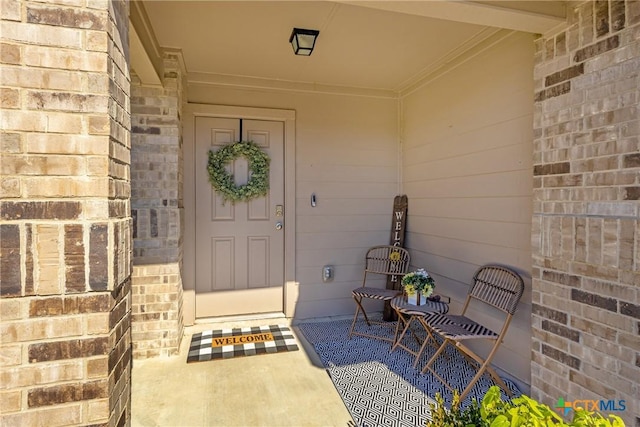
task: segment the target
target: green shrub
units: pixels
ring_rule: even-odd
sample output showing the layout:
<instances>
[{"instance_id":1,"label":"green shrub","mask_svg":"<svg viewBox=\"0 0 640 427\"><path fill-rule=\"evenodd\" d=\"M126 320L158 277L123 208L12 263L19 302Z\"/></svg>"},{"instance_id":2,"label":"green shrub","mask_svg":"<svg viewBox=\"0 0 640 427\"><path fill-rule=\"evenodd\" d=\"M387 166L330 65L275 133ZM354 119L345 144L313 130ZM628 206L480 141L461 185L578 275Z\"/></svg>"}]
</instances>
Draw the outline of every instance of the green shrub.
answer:
<instances>
[{"instance_id":1,"label":"green shrub","mask_svg":"<svg viewBox=\"0 0 640 427\"><path fill-rule=\"evenodd\" d=\"M458 392L455 390L451 410L447 412L442 398L438 392L436 396L436 404L430 404L433 420L426 425L436 427L624 427L624 423L620 417L611 414L606 418L599 413L590 412L579 408L575 410L573 419L569 425L548 406L540 403L524 395L506 402L502 399L500 389L496 386L492 386L486 393L480 406L475 400L466 408L461 410Z\"/></svg>"},{"instance_id":2,"label":"green shrub","mask_svg":"<svg viewBox=\"0 0 640 427\"><path fill-rule=\"evenodd\" d=\"M441 427L480 427L486 425L482 419L480 407L477 401L473 398L471 405L463 410L459 409L459 393L455 389L453 399L451 411L446 410L443 399L438 392L435 397L436 401L436 405L430 403L432 418L432 422L427 424L428 426Z\"/></svg>"}]
</instances>

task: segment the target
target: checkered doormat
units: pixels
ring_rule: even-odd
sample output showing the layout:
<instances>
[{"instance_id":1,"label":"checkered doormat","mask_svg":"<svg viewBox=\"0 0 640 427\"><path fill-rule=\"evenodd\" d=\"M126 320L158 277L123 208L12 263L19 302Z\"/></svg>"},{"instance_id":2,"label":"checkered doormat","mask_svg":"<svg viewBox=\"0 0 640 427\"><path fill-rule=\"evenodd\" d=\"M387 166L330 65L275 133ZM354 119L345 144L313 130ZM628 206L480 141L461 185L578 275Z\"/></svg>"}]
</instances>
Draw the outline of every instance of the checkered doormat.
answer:
<instances>
[{"instance_id":1,"label":"checkered doormat","mask_svg":"<svg viewBox=\"0 0 640 427\"><path fill-rule=\"evenodd\" d=\"M281 325L263 326L212 330L194 334L192 338L188 355L187 363L261 354L299 350L294 336L289 327Z\"/></svg>"}]
</instances>

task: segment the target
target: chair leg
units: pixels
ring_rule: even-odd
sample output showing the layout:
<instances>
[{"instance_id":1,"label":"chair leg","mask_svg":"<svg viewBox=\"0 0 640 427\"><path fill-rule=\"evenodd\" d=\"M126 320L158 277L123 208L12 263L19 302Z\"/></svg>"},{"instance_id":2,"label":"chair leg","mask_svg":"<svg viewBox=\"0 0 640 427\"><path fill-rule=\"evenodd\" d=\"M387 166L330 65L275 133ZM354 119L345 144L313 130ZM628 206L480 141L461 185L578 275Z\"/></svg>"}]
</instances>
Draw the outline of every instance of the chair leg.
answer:
<instances>
[{"instance_id":1,"label":"chair leg","mask_svg":"<svg viewBox=\"0 0 640 427\"><path fill-rule=\"evenodd\" d=\"M489 363L489 362L488 358L478 369L476 374L463 391L460 396L460 400L464 399L467 394L468 394L479 379L481 378ZM505 384L504 388L506 391L506 386ZM501 380L502 384L504 384Z\"/></svg>"},{"instance_id":2,"label":"chair leg","mask_svg":"<svg viewBox=\"0 0 640 427\"><path fill-rule=\"evenodd\" d=\"M391 350L391 352L395 350L397 346L401 345L402 340L410 326L411 317L408 321L403 317L403 315L399 313L397 322L396 327L396 331L393 344ZM398 334L401 323L405 325L399 337Z\"/></svg>"},{"instance_id":3,"label":"chair leg","mask_svg":"<svg viewBox=\"0 0 640 427\"><path fill-rule=\"evenodd\" d=\"M509 397L513 397L513 392L510 390L506 384L493 368L489 365L486 369L487 371L491 376L494 380L497 385L502 388Z\"/></svg>"},{"instance_id":4,"label":"chair leg","mask_svg":"<svg viewBox=\"0 0 640 427\"><path fill-rule=\"evenodd\" d=\"M401 347L415 357L413 367L416 368L421 355L428 343L433 339L433 335L429 329L424 329L427 335L423 341L420 340L418 336L412 328L411 323L416 319L424 326L423 322L419 316L408 316L408 320L404 317L402 313L398 313L398 322L396 326L396 335L391 350L394 351L397 347ZM413 350L409 347L403 344L403 340L407 335L408 331L416 341L419 348L418 352ZM403 329L399 336L398 335L401 321L404 325Z\"/></svg>"},{"instance_id":5,"label":"chair leg","mask_svg":"<svg viewBox=\"0 0 640 427\"><path fill-rule=\"evenodd\" d=\"M513 394L506 384L497 374L490 364L492 359L497 351L499 346L499 341L496 341L492 349L488 355L484 360L479 356L467 347L459 343L456 347L460 349L463 354L470 357L477 362L479 366L476 374L461 394L460 397L461 401L470 392L472 388L486 370L496 383L504 390L507 395L512 396Z\"/></svg>"},{"instance_id":6,"label":"chair leg","mask_svg":"<svg viewBox=\"0 0 640 427\"><path fill-rule=\"evenodd\" d=\"M366 321L368 326L371 326L371 323L362 304L362 298L359 299L355 296L353 297L357 305L359 310L361 311Z\"/></svg>"},{"instance_id":7,"label":"chair leg","mask_svg":"<svg viewBox=\"0 0 640 427\"><path fill-rule=\"evenodd\" d=\"M441 353L445 350L446 346L450 344L449 340L445 338L444 341L433 356L431 357L421 372L423 375L427 370L430 372L442 383L453 392L453 388L434 370L431 366L436 360Z\"/></svg>"},{"instance_id":8,"label":"chair leg","mask_svg":"<svg viewBox=\"0 0 640 427\"><path fill-rule=\"evenodd\" d=\"M444 341L441 345L437 350L435 354L431 357L425 366L422 370L421 373L425 373L426 369L432 371L431 366L435 361L439 355L443 352L445 348L448 343L448 339L444 339Z\"/></svg>"},{"instance_id":9,"label":"chair leg","mask_svg":"<svg viewBox=\"0 0 640 427\"><path fill-rule=\"evenodd\" d=\"M363 315L368 326L371 326L371 323L362 305L361 300L363 298L357 299L359 298L354 295L353 294L353 298L356 303L356 311L350 328L349 335L349 339L351 339L353 332L355 326L358 318L358 315L361 311Z\"/></svg>"},{"instance_id":10,"label":"chair leg","mask_svg":"<svg viewBox=\"0 0 640 427\"><path fill-rule=\"evenodd\" d=\"M421 346L414 362L414 368L416 368L418 362L425 350L427 346L433 340L435 348L437 343L431 331L431 329L422 319L418 319L422 325L427 334L427 336Z\"/></svg>"},{"instance_id":11,"label":"chair leg","mask_svg":"<svg viewBox=\"0 0 640 427\"><path fill-rule=\"evenodd\" d=\"M465 397L471 390L475 383L479 380L483 373L485 368L484 363L478 370L476 374L463 391L460 395L460 400L462 401Z\"/></svg>"},{"instance_id":12,"label":"chair leg","mask_svg":"<svg viewBox=\"0 0 640 427\"><path fill-rule=\"evenodd\" d=\"M352 294L353 297L356 304L356 310L349 331L349 338L351 339L352 335L362 336L367 338L376 339L388 342L393 345L395 338L395 336L388 337L362 331L355 330L356 323L358 322L360 312L363 315L368 327L376 325L383 325L393 327L393 324L389 322L376 321L369 318L363 305L362 301L365 297ZM392 298L381 299L384 301L390 300Z\"/></svg>"},{"instance_id":13,"label":"chair leg","mask_svg":"<svg viewBox=\"0 0 640 427\"><path fill-rule=\"evenodd\" d=\"M360 303L359 305L356 298L354 295L354 299L356 299L356 309L351 326L350 325L349 335L349 339L351 339L356 322L357 322L358 316L360 309Z\"/></svg>"},{"instance_id":14,"label":"chair leg","mask_svg":"<svg viewBox=\"0 0 640 427\"><path fill-rule=\"evenodd\" d=\"M396 325L393 342L392 343L392 347L390 351L391 353L396 348L398 341L399 343L398 337L401 323L404 324L406 323L404 318L403 317L400 313L398 313ZM404 332L403 330L403 334L404 336Z\"/></svg>"}]
</instances>

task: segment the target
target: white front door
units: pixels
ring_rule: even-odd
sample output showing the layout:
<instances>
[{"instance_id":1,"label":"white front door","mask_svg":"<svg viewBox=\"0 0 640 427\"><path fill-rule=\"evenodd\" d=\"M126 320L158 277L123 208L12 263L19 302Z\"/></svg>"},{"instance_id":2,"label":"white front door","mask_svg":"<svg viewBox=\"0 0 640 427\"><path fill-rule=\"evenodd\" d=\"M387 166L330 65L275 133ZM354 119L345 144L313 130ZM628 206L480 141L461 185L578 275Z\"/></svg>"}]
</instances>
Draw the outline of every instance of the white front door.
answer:
<instances>
[{"instance_id":1,"label":"white front door","mask_svg":"<svg viewBox=\"0 0 640 427\"><path fill-rule=\"evenodd\" d=\"M195 128L195 175L196 197L195 203L196 237L196 318L256 313L283 312L284 288L284 123L277 121L248 120L208 117L196 117ZM210 184L207 170L208 152L240 140L252 141L262 148L270 157L269 191L267 195L244 202L224 202ZM227 171L234 175L236 186L245 184L250 179L247 160L240 158L227 166Z\"/></svg>"}]
</instances>

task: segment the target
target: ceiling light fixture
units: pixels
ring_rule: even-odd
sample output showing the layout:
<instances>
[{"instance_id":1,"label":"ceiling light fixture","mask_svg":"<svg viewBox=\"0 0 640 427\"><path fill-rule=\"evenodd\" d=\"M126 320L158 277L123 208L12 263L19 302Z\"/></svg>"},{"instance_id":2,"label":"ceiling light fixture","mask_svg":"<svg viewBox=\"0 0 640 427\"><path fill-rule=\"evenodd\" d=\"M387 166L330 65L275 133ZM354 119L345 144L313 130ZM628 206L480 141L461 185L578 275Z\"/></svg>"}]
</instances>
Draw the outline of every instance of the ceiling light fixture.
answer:
<instances>
[{"instance_id":1,"label":"ceiling light fixture","mask_svg":"<svg viewBox=\"0 0 640 427\"><path fill-rule=\"evenodd\" d=\"M296 55L309 56L312 52L314 48L316 40L319 34L319 31L306 29L294 28L291 34L289 41L291 44Z\"/></svg>"}]
</instances>

